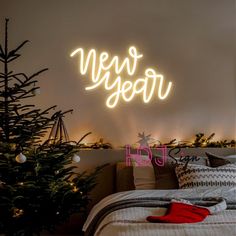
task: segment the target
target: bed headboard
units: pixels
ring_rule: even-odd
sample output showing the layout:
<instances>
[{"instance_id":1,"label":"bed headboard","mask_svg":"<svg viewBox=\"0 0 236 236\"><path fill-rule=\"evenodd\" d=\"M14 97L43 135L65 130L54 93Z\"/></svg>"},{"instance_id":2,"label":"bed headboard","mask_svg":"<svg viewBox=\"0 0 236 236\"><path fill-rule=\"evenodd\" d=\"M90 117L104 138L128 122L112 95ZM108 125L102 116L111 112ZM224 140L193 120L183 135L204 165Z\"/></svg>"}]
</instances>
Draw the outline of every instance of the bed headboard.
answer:
<instances>
[{"instance_id":1,"label":"bed headboard","mask_svg":"<svg viewBox=\"0 0 236 236\"><path fill-rule=\"evenodd\" d=\"M125 162L125 149L94 149L90 150L81 150L79 154L81 158L80 162L76 164L78 166L77 170L78 172L86 170L90 171L96 167L104 164L109 163L109 165L102 170L98 176L97 181L97 185L94 189L91 194L92 202L91 206L93 205L106 196L115 192L116 188L116 162ZM182 148L181 150L185 155L194 156L192 155L202 156L206 156L204 152L210 152L221 156L225 156L229 155L236 154L236 148Z\"/></svg>"}]
</instances>

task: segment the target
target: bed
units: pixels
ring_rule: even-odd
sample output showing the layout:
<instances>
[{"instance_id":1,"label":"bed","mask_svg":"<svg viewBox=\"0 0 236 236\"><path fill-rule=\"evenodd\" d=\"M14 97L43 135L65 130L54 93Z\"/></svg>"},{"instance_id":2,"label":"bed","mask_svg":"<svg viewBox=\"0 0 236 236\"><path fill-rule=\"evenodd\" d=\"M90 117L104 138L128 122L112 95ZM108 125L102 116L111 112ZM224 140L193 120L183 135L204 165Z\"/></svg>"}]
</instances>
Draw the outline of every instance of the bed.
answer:
<instances>
[{"instance_id":1,"label":"bed","mask_svg":"<svg viewBox=\"0 0 236 236\"><path fill-rule=\"evenodd\" d=\"M215 188L213 189L202 189L154 190L139 190L127 191L113 194L105 198L96 205L91 211L83 228L85 235L106 236L116 236L120 235L125 236L141 236L145 235L150 236L171 236L182 235L194 236L209 235L220 236L224 235L231 236L236 236L236 188L229 189L219 188ZM203 222L191 224L177 224L155 223L150 223L146 221L146 217L150 215L164 215L166 211L166 207L169 203L170 199L175 198L181 198L188 199L199 204L213 202L218 199L215 197L224 197L227 201L228 209L218 214L208 216Z\"/></svg>"},{"instance_id":2,"label":"bed","mask_svg":"<svg viewBox=\"0 0 236 236\"><path fill-rule=\"evenodd\" d=\"M211 159L204 157L197 163L190 163L186 173L179 172L168 162L162 169L151 166L141 169L135 165L131 167L124 166L124 163L118 163L116 169L116 181L119 188L117 193L112 194L106 197L96 204L91 210L83 227L86 236L90 235L101 236L162 236L204 236L209 235L220 236L224 235L231 236L236 236L236 165L232 163L236 160L235 156L231 156L225 161L219 163L219 159L216 159L217 166L212 167L213 163ZM197 223L184 223L180 224L172 223L152 223L147 221L147 216L160 216L165 215L173 199L182 199L190 201L192 204L203 207L212 206L223 199L226 201L227 209L208 216L202 221ZM194 179L189 178L190 172L201 174ZM156 180L153 182L153 175ZM203 186L208 182L208 186Z\"/></svg>"}]
</instances>

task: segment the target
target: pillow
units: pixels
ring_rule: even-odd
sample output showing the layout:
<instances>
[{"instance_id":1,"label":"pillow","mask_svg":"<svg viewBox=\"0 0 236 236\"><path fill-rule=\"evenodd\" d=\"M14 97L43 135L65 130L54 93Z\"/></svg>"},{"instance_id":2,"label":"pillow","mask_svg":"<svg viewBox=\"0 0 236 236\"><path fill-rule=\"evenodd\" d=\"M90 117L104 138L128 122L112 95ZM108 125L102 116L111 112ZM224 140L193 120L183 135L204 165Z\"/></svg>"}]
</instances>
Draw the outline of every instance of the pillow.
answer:
<instances>
[{"instance_id":1,"label":"pillow","mask_svg":"<svg viewBox=\"0 0 236 236\"><path fill-rule=\"evenodd\" d=\"M179 187L178 180L175 172L175 168L176 164L180 162L180 158L175 157L175 159L172 158L168 156L164 166L160 166L155 163L155 162L158 158L162 158L159 156L154 156L152 160L156 181L156 189L178 189ZM206 165L206 159L201 157L198 161L189 161L189 163L195 163L198 165ZM189 160L184 160L182 159L181 163L185 163Z\"/></svg>"},{"instance_id":2,"label":"pillow","mask_svg":"<svg viewBox=\"0 0 236 236\"><path fill-rule=\"evenodd\" d=\"M233 154L231 155L226 156L226 158L232 159L231 158L235 160L236 162L236 154Z\"/></svg>"},{"instance_id":3,"label":"pillow","mask_svg":"<svg viewBox=\"0 0 236 236\"><path fill-rule=\"evenodd\" d=\"M229 164L222 166L214 168L209 167L205 166L201 166L192 164L189 164L187 167L183 165L180 165L176 166L175 170L178 180L180 189L181 188L187 188L208 187L220 187L225 186L232 187L236 187L236 165L232 164Z\"/></svg>"},{"instance_id":4,"label":"pillow","mask_svg":"<svg viewBox=\"0 0 236 236\"><path fill-rule=\"evenodd\" d=\"M154 172L153 167L150 163L150 165L142 166L137 164L134 159L131 159L131 166L129 166L124 162L118 162L116 165L116 192L132 190L137 189L135 190L155 189L155 176ZM141 157L144 162L142 162L148 164L148 156L144 156L142 155Z\"/></svg>"},{"instance_id":5,"label":"pillow","mask_svg":"<svg viewBox=\"0 0 236 236\"><path fill-rule=\"evenodd\" d=\"M209 165L212 167L216 167L228 164L232 163L231 162L231 161L225 157L218 156L214 154L207 152L206 151L207 158L208 156Z\"/></svg>"},{"instance_id":6,"label":"pillow","mask_svg":"<svg viewBox=\"0 0 236 236\"><path fill-rule=\"evenodd\" d=\"M148 156L146 155L141 155L140 157L142 161L141 163L144 163L144 165L139 165L141 164L137 163L135 159L132 159L133 170L133 174L134 184L136 190L155 189L156 183L156 181L153 167Z\"/></svg>"},{"instance_id":7,"label":"pillow","mask_svg":"<svg viewBox=\"0 0 236 236\"><path fill-rule=\"evenodd\" d=\"M154 170L156 182L156 189L178 189L178 180L175 173L175 168L173 162L174 161L169 160L168 159L164 166L160 166L155 163L155 160L161 157L154 157L152 160L152 162Z\"/></svg>"},{"instance_id":8,"label":"pillow","mask_svg":"<svg viewBox=\"0 0 236 236\"><path fill-rule=\"evenodd\" d=\"M133 175L133 168L132 166L128 166L127 167L126 162L118 162L116 165L116 192L126 191L133 190L135 189Z\"/></svg>"},{"instance_id":9,"label":"pillow","mask_svg":"<svg viewBox=\"0 0 236 236\"><path fill-rule=\"evenodd\" d=\"M236 164L236 155L227 155L229 156L224 157L232 163L232 164Z\"/></svg>"}]
</instances>

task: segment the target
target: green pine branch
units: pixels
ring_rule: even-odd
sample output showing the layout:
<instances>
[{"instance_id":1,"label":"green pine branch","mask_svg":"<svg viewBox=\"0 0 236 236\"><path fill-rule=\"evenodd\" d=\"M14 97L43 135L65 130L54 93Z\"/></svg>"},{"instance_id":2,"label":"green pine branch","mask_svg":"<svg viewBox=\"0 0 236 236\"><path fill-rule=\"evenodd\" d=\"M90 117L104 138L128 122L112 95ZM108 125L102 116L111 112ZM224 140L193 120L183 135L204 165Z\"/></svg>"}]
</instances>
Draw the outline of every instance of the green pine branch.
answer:
<instances>
[{"instance_id":1,"label":"green pine branch","mask_svg":"<svg viewBox=\"0 0 236 236\"><path fill-rule=\"evenodd\" d=\"M81 142L89 133L85 135L77 142L61 142L61 140L51 144L50 139L44 142L42 140L58 119L63 117L67 113L73 111L54 111L57 106L52 106L44 110L39 109L31 104L26 104L27 99L35 96L34 91L39 88L36 78L49 69L43 69L29 76L22 72L15 72L11 70L10 63L17 60L21 56L20 52L29 41L24 41L14 49L9 50L8 45L8 19L6 19L5 26L5 36L4 45L0 44L0 61L3 65L3 70L0 74L0 234L4 234L10 236L17 236L24 235L31 236L36 233L38 236L43 229L51 230L55 229L55 226L63 222L71 216L71 214L86 211L86 207L89 202L89 193L96 184L96 177L100 169L88 174L87 172L79 173L75 173L76 164L72 160L73 155L79 152ZM27 158L25 162L19 163L18 157L20 153Z\"/></svg>"}]
</instances>

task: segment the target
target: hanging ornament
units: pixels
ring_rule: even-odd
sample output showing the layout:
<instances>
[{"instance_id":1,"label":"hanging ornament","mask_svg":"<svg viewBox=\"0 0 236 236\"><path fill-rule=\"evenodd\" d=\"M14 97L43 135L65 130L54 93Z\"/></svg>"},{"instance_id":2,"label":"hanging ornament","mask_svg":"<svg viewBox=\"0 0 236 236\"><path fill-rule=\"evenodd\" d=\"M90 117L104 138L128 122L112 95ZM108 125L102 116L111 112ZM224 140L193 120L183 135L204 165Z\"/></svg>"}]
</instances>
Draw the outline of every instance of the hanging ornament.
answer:
<instances>
[{"instance_id":1,"label":"hanging ornament","mask_svg":"<svg viewBox=\"0 0 236 236\"><path fill-rule=\"evenodd\" d=\"M74 110L68 110L68 111L61 113L60 112L55 120L51 130L49 136L48 140L45 142L48 142L50 144L56 144L65 142L69 142L69 136L63 120L64 115L69 112L71 112Z\"/></svg>"},{"instance_id":2,"label":"hanging ornament","mask_svg":"<svg viewBox=\"0 0 236 236\"><path fill-rule=\"evenodd\" d=\"M21 153L17 155L16 158L15 158L18 163L24 163L26 160L27 159L26 156Z\"/></svg>"},{"instance_id":3,"label":"hanging ornament","mask_svg":"<svg viewBox=\"0 0 236 236\"><path fill-rule=\"evenodd\" d=\"M35 88L32 92L33 95L40 95L41 91L40 92L40 88Z\"/></svg>"},{"instance_id":4,"label":"hanging ornament","mask_svg":"<svg viewBox=\"0 0 236 236\"><path fill-rule=\"evenodd\" d=\"M80 156L79 156L76 154L74 154L72 158L72 162L73 161L77 163L80 162L81 159Z\"/></svg>"}]
</instances>

